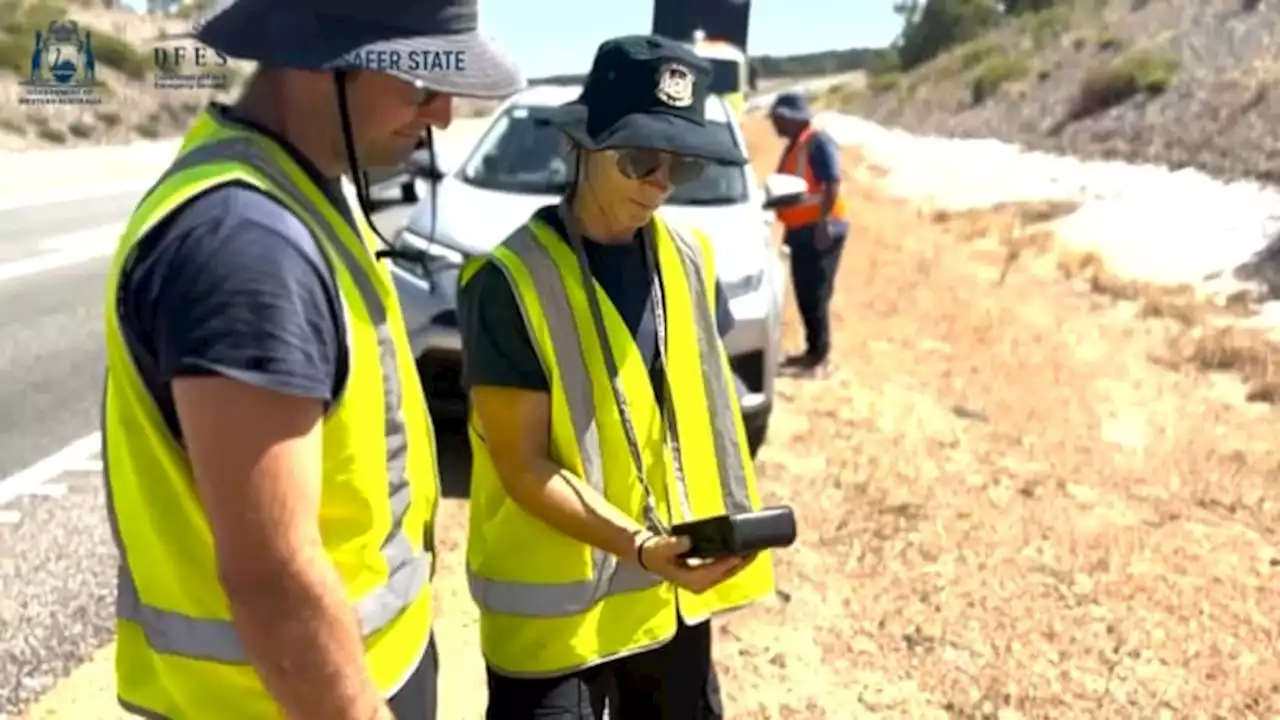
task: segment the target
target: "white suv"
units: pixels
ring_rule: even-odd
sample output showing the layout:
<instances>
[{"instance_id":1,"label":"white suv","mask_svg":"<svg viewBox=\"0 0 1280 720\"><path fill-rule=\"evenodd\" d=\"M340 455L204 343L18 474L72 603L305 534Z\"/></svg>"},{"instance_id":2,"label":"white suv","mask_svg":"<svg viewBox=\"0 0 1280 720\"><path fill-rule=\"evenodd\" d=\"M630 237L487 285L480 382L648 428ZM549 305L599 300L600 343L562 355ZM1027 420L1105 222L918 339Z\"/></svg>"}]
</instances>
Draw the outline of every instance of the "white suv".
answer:
<instances>
[{"instance_id":1,"label":"white suv","mask_svg":"<svg viewBox=\"0 0 1280 720\"><path fill-rule=\"evenodd\" d=\"M520 92L501 107L459 167L445 168L425 151L415 153L414 163L422 175L436 178L434 223L431 196L421 201L393 242L398 246L421 251L422 261L397 259L392 267L414 350L433 410L459 412L466 406L460 382L460 336L455 315L458 270L467 257L488 252L541 207L558 201L567 180L563 136L545 120L548 109L578 97L580 87L540 86ZM738 382L741 406L753 453L764 440L773 403L774 380L780 357L782 307L787 275L783 257L771 245L772 208L800 200L806 187L801 179L790 176L772 176L762 188L750 168L716 165L695 182L676 188L661 213L679 226L700 228L712 240L720 281L729 297L736 325L724 341ZM708 99L706 117L745 148L741 131L728 105L721 98Z\"/></svg>"}]
</instances>

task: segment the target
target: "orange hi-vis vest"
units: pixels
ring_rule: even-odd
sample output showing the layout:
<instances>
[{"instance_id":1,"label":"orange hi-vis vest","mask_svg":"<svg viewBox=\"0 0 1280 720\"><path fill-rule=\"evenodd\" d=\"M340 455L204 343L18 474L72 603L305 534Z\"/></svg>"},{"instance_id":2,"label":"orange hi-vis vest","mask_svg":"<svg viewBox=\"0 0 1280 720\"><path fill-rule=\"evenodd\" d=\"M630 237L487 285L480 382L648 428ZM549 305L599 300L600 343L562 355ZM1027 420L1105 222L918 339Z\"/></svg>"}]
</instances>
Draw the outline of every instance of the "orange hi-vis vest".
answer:
<instances>
[{"instance_id":1,"label":"orange hi-vis vest","mask_svg":"<svg viewBox=\"0 0 1280 720\"><path fill-rule=\"evenodd\" d=\"M823 218L822 207L822 184L816 180L809 162L810 153L809 149L810 143L819 131L810 125L804 129L791 145L781 161L778 169L779 173L794 175L804 179L808 187L808 194L803 202L777 209L778 220L789 230L815 224ZM843 196L837 195L834 205L829 215L830 219L843 220L847 219Z\"/></svg>"}]
</instances>

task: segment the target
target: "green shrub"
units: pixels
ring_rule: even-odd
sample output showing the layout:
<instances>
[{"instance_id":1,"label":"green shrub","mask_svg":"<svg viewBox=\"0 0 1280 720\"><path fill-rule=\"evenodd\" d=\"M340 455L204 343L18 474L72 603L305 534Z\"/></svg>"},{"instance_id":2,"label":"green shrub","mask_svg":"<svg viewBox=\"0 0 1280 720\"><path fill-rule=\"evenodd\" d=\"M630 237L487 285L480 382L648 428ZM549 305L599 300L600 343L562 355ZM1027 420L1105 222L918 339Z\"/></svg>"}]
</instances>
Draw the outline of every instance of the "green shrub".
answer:
<instances>
[{"instance_id":1,"label":"green shrub","mask_svg":"<svg viewBox=\"0 0 1280 720\"><path fill-rule=\"evenodd\" d=\"M93 48L96 61L107 67L112 68L135 80L144 78L151 69L148 56L128 41L104 31L93 30Z\"/></svg>"},{"instance_id":2,"label":"green shrub","mask_svg":"<svg viewBox=\"0 0 1280 720\"><path fill-rule=\"evenodd\" d=\"M966 72L981 65L994 57L1004 54L1007 44L993 37L984 37L969 42L959 47L955 52L955 56L959 71Z\"/></svg>"},{"instance_id":3,"label":"green shrub","mask_svg":"<svg viewBox=\"0 0 1280 720\"><path fill-rule=\"evenodd\" d=\"M899 53L903 70L910 70L926 63L950 49L981 37L999 25L1005 17L994 0L931 0L924 5L918 20L910 23L903 31Z\"/></svg>"},{"instance_id":4,"label":"green shrub","mask_svg":"<svg viewBox=\"0 0 1280 720\"><path fill-rule=\"evenodd\" d=\"M7 70L19 75L23 80L29 76L31 55L31 39L0 35L0 70Z\"/></svg>"},{"instance_id":5,"label":"green shrub","mask_svg":"<svg viewBox=\"0 0 1280 720\"><path fill-rule=\"evenodd\" d=\"M216 0L191 0L181 4L178 9L176 14L181 18L186 19L194 19L204 14L214 6Z\"/></svg>"},{"instance_id":6,"label":"green shrub","mask_svg":"<svg viewBox=\"0 0 1280 720\"><path fill-rule=\"evenodd\" d=\"M0 69L12 71L22 77L29 76L35 31L46 29L50 22L67 18L66 6L56 0L0 0ZM150 70L148 56L126 40L101 29L83 26L80 30L90 32L96 62L119 71L133 79L142 79Z\"/></svg>"},{"instance_id":7,"label":"green shrub","mask_svg":"<svg viewBox=\"0 0 1280 720\"><path fill-rule=\"evenodd\" d=\"M873 92L880 93L890 91L897 88L901 84L903 77L902 73L898 72L888 72L873 76L869 81L868 88Z\"/></svg>"},{"instance_id":8,"label":"green shrub","mask_svg":"<svg viewBox=\"0 0 1280 720\"><path fill-rule=\"evenodd\" d=\"M87 139L95 136L96 128L88 122L81 120L76 120L69 124L67 130L71 136L80 139Z\"/></svg>"},{"instance_id":9,"label":"green shrub","mask_svg":"<svg viewBox=\"0 0 1280 720\"><path fill-rule=\"evenodd\" d=\"M36 31L45 29L50 22L65 17L65 9L60 4L46 0L35 2L26 2L22 0L0 0L0 70L9 70L24 78L28 77L30 72L30 62Z\"/></svg>"},{"instance_id":10,"label":"green shrub","mask_svg":"<svg viewBox=\"0 0 1280 720\"><path fill-rule=\"evenodd\" d=\"M40 138L49 142L60 144L65 143L68 139L68 135L64 130L46 125L39 125L36 129L36 135Z\"/></svg>"},{"instance_id":11,"label":"green shrub","mask_svg":"<svg viewBox=\"0 0 1280 720\"><path fill-rule=\"evenodd\" d=\"M95 112L95 118L100 124L109 129L114 128L120 125L123 119L121 114L114 110L109 110L103 109Z\"/></svg>"},{"instance_id":12,"label":"green shrub","mask_svg":"<svg viewBox=\"0 0 1280 720\"><path fill-rule=\"evenodd\" d=\"M1039 48L1058 43L1071 24L1071 8L1064 5L1058 5L1027 14L1019 18L1018 23L1023 34L1030 39L1034 47Z\"/></svg>"},{"instance_id":13,"label":"green shrub","mask_svg":"<svg viewBox=\"0 0 1280 720\"><path fill-rule=\"evenodd\" d=\"M1135 50L1125 54L1111 62L1094 68L1087 72L1083 80L1071 114L1073 120L1087 117L1125 102L1138 95L1159 95L1167 89L1176 76L1179 65L1177 59L1167 54L1146 50Z\"/></svg>"},{"instance_id":14,"label":"green shrub","mask_svg":"<svg viewBox=\"0 0 1280 720\"><path fill-rule=\"evenodd\" d=\"M1096 49L1103 52L1110 52L1122 49L1125 44L1123 38L1113 32L1108 32L1099 36L1096 41Z\"/></svg>"},{"instance_id":15,"label":"green shrub","mask_svg":"<svg viewBox=\"0 0 1280 720\"><path fill-rule=\"evenodd\" d=\"M1004 0L1003 5L1005 9L1009 14L1016 15L1022 15L1038 13L1061 5L1064 0Z\"/></svg>"},{"instance_id":16,"label":"green shrub","mask_svg":"<svg viewBox=\"0 0 1280 720\"><path fill-rule=\"evenodd\" d=\"M867 90L858 83L841 83L826 88L819 92L810 94L811 105L816 109L827 110L846 111L855 105Z\"/></svg>"},{"instance_id":17,"label":"green shrub","mask_svg":"<svg viewBox=\"0 0 1280 720\"><path fill-rule=\"evenodd\" d=\"M148 119L150 120L135 125L133 129L136 135L144 139L159 139L162 134L158 119Z\"/></svg>"},{"instance_id":18,"label":"green shrub","mask_svg":"<svg viewBox=\"0 0 1280 720\"><path fill-rule=\"evenodd\" d=\"M24 0L0 0L0 32L26 44L26 49L29 57L35 31L45 29L49 23L67 17L66 8L60 3L53 0L37 0L33 2L24 2Z\"/></svg>"},{"instance_id":19,"label":"green shrub","mask_svg":"<svg viewBox=\"0 0 1280 720\"><path fill-rule=\"evenodd\" d=\"M0 116L0 131L21 136L26 136L26 126L20 119L6 116Z\"/></svg>"},{"instance_id":20,"label":"green shrub","mask_svg":"<svg viewBox=\"0 0 1280 720\"><path fill-rule=\"evenodd\" d=\"M975 104L980 104L998 92L1006 83L1024 79L1030 74L1030 67L1022 58L998 57L989 60L982 65L975 74L970 83L971 100Z\"/></svg>"}]
</instances>

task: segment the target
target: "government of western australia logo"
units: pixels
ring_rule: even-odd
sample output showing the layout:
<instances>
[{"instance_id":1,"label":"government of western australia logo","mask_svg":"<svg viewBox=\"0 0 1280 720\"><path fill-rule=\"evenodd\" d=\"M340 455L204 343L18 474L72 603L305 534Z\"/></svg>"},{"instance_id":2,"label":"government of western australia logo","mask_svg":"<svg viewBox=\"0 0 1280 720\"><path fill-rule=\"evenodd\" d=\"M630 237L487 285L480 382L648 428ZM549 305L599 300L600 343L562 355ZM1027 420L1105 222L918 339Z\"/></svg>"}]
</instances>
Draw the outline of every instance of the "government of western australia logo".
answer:
<instances>
[{"instance_id":1,"label":"government of western australia logo","mask_svg":"<svg viewBox=\"0 0 1280 720\"><path fill-rule=\"evenodd\" d=\"M31 58L29 78L21 83L24 91L19 101L24 104L96 104L102 102L98 89L101 84L96 78L92 32L82 30L74 20L52 21L44 30L36 30Z\"/></svg>"}]
</instances>

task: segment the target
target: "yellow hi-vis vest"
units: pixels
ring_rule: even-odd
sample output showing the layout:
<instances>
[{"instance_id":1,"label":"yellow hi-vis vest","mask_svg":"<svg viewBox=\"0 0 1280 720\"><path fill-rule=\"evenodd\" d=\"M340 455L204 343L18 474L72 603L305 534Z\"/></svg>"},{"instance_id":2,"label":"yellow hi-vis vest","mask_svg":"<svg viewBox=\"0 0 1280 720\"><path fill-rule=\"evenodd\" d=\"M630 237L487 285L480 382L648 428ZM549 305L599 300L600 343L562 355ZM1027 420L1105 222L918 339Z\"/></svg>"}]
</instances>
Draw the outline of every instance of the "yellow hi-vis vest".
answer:
<instances>
[{"instance_id":1,"label":"yellow hi-vis vest","mask_svg":"<svg viewBox=\"0 0 1280 720\"><path fill-rule=\"evenodd\" d=\"M632 563L564 536L518 506L506 495L474 415L468 427L473 454L468 559L470 592L480 608L482 651L492 669L517 678L555 676L665 644L677 630L677 613L690 625L714 614L773 594L773 560L764 552L735 578L700 596L680 590ZM605 325L659 516L671 524L761 507L731 372L714 322L714 271L709 244L699 234L691 242L656 219L651 226L664 295L667 372L675 425L685 484L677 482L671 449L648 370L633 337L607 296L594 282ZM643 524L645 500L635 469L574 249L549 226L535 219L512 234L487 258L474 261L463 272L464 285L483 262L496 262L515 292L527 328L549 380L551 405L550 458Z\"/></svg>"},{"instance_id":2,"label":"yellow hi-vis vest","mask_svg":"<svg viewBox=\"0 0 1280 720\"><path fill-rule=\"evenodd\" d=\"M439 494L433 431L392 280L374 256L376 236L362 216L358 233L281 147L259 134L223 125L207 113L196 121L173 165L135 210L116 251L105 297L107 372L103 425L109 516L121 560L118 583L116 669L120 704L127 710L148 718L244 720L284 716L245 657L219 577L210 527L197 495L189 459L168 429L145 387L122 335L116 310L120 275L139 239L182 204L215 186L238 182L259 189L288 208L311 229L330 266L342 299L350 371L343 393L323 421L323 499L317 520L326 550L342 580L365 638L365 661L378 688L388 696L400 688L423 655L430 634L432 553L431 534Z\"/></svg>"}]
</instances>

